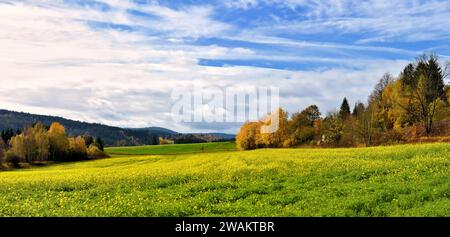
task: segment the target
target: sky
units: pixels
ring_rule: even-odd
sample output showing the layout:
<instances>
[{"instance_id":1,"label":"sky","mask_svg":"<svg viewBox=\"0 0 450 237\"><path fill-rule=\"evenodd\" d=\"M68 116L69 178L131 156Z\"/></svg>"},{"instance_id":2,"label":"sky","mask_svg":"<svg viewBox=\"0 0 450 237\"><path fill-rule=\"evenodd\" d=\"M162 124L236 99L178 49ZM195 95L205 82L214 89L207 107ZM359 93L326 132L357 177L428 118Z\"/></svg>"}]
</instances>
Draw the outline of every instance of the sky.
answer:
<instances>
[{"instance_id":1,"label":"sky","mask_svg":"<svg viewBox=\"0 0 450 237\"><path fill-rule=\"evenodd\" d=\"M312 104L318 105L323 115L336 109L346 96L352 105L358 101L365 102L376 82L386 71L397 76L405 65L424 52L435 52L443 62L450 59L450 1L395 0L371 0L361 1L339 0L223 0L174 0L168 1L140 0L0 0L0 108L5 109L65 117L71 119L123 127L140 127L159 126L182 132L219 132L236 133L240 124L180 123L173 121L170 110L172 103L169 97L174 87L190 87L197 84L208 86L249 88L253 86L277 86L280 90L280 105L292 114Z\"/></svg>"}]
</instances>

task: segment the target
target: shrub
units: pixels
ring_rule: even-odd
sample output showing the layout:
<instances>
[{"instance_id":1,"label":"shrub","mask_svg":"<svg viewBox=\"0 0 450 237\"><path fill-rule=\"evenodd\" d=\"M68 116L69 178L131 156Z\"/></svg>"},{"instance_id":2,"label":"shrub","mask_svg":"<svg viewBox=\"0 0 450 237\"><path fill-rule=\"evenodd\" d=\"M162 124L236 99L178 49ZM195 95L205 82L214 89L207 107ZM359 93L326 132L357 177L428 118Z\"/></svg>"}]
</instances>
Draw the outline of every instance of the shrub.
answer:
<instances>
[{"instance_id":1,"label":"shrub","mask_svg":"<svg viewBox=\"0 0 450 237\"><path fill-rule=\"evenodd\" d=\"M92 144L87 150L87 154L88 158L93 159L101 158L105 158L109 156L105 153L106 152L101 151L98 147Z\"/></svg>"},{"instance_id":2,"label":"shrub","mask_svg":"<svg viewBox=\"0 0 450 237\"><path fill-rule=\"evenodd\" d=\"M174 141L172 140L167 139L160 137L159 140L159 144L161 145L174 144Z\"/></svg>"}]
</instances>

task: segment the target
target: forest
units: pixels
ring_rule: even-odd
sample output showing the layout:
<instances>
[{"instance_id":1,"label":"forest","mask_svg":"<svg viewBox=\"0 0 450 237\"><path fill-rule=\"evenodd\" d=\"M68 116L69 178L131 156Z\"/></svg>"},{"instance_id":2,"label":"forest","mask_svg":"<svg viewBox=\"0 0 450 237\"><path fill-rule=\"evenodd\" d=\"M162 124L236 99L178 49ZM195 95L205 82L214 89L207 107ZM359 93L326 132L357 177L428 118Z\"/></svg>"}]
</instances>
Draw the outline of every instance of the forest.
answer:
<instances>
[{"instance_id":1,"label":"forest","mask_svg":"<svg viewBox=\"0 0 450 237\"><path fill-rule=\"evenodd\" d=\"M443 67L434 53L420 55L414 62L408 64L396 78L388 72L382 76L365 103L357 101L351 109L350 103L345 97L338 111L329 112L324 118L317 105L311 105L301 111L289 116L287 112L280 108L259 121L247 122L241 127L236 139L237 147L243 150L262 148L293 147L308 146L333 147L359 147L420 142L450 142L450 85L445 85L445 80L449 75L449 61ZM261 133L262 126L271 124L273 115L279 120L279 129L274 133Z\"/></svg>"},{"instance_id":2,"label":"forest","mask_svg":"<svg viewBox=\"0 0 450 237\"><path fill-rule=\"evenodd\" d=\"M67 136L65 127L59 123L55 122L48 127L41 123L37 123L22 130L15 132L11 129L1 132L0 137L0 169L10 168L8 167L20 168L32 165L39 165L47 163L48 161L55 162L61 162L85 160L90 159L108 157L104 151L104 141L99 137L93 137L88 135L73 137Z\"/></svg>"}]
</instances>

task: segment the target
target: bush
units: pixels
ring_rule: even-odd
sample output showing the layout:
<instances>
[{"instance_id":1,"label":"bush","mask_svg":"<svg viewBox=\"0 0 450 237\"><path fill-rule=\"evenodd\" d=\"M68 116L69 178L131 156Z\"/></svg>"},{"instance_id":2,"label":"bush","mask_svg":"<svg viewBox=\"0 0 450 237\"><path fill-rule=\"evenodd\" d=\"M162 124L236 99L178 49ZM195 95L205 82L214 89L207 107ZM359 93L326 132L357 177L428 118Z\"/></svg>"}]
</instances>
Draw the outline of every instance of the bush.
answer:
<instances>
[{"instance_id":1,"label":"bush","mask_svg":"<svg viewBox=\"0 0 450 237\"><path fill-rule=\"evenodd\" d=\"M163 138L160 137L159 140L159 144L161 145L174 144L174 141L172 140L167 139Z\"/></svg>"},{"instance_id":2,"label":"bush","mask_svg":"<svg viewBox=\"0 0 450 237\"><path fill-rule=\"evenodd\" d=\"M403 143L406 139L404 138L402 133L396 130L391 130L385 133L385 144L392 144Z\"/></svg>"},{"instance_id":3,"label":"bush","mask_svg":"<svg viewBox=\"0 0 450 237\"><path fill-rule=\"evenodd\" d=\"M373 144L376 145L383 145L400 144L405 142L406 140L404 136L401 132L394 129L395 130L389 130L385 132L379 132L374 134L373 139Z\"/></svg>"},{"instance_id":4,"label":"bush","mask_svg":"<svg viewBox=\"0 0 450 237\"><path fill-rule=\"evenodd\" d=\"M88 158L92 159L105 158L109 157L106 153L102 151L96 146L92 144L91 144L87 150L87 154Z\"/></svg>"}]
</instances>

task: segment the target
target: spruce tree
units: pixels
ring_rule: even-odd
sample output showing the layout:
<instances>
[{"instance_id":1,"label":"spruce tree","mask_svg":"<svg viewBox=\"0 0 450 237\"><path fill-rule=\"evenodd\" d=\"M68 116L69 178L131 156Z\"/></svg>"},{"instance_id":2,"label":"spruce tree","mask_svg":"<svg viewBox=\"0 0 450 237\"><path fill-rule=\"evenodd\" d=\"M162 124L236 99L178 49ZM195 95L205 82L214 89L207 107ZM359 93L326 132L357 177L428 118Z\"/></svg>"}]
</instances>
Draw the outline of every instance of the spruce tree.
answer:
<instances>
[{"instance_id":1,"label":"spruce tree","mask_svg":"<svg viewBox=\"0 0 450 237\"><path fill-rule=\"evenodd\" d=\"M98 147L101 151L104 151L104 143L102 139L100 138L102 137L96 137L94 141L94 145Z\"/></svg>"},{"instance_id":2,"label":"spruce tree","mask_svg":"<svg viewBox=\"0 0 450 237\"><path fill-rule=\"evenodd\" d=\"M350 108L347 98L344 98L344 99L340 108L339 115L342 120L345 120L346 119L351 115Z\"/></svg>"}]
</instances>

